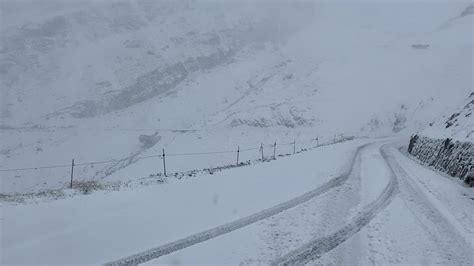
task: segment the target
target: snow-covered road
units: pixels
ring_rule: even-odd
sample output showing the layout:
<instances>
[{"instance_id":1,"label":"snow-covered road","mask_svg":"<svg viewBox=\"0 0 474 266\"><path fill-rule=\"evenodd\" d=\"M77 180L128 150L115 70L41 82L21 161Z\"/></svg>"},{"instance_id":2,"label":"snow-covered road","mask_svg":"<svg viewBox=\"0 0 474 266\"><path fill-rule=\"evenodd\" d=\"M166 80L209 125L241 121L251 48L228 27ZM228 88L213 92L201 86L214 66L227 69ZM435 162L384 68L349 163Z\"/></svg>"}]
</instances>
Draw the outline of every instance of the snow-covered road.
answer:
<instances>
[{"instance_id":1,"label":"snow-covered road","mask_svg":"<svg viewBox=\"0 0 474 266\"><path fill-rule=\"evenodd\" d=\"M128 191L95 194L88 196L24 206L2 206L2 264L24 263L29 264L101 263L194 264L342 264L431 263L470 265L474 259L474 192L455 180L435 173L406 157L392 141L359 141L325 147L267 163L235 169L193 179Z\"/></svg>"},{"instance_id":2,"label":"snow-covered road","mask_svg":"<svg viewBox=\"0 0 474 266\"><path fill-rule=\"evenodd\" d=\"M321 264L358 264L362 265L394 263L399 264L429 264L436 263L440 264L473 265L473 210L472 191L465 187L420 166L403 155L391 145L378 142L361 149L347 181L343 185L298 206L240 230L178 252L150 261L150 264L183 264L202 263L206 264L216 262L229 264L249 263L282 265ZM455 202L456 206L455 210L445 206L445 202L429 198L434 190L428 191L418 186L419 179L430 179L429 183L425 180L425 185L437 187L436 194L449 198L448 202Z\"/></svg>"}]
</instances>

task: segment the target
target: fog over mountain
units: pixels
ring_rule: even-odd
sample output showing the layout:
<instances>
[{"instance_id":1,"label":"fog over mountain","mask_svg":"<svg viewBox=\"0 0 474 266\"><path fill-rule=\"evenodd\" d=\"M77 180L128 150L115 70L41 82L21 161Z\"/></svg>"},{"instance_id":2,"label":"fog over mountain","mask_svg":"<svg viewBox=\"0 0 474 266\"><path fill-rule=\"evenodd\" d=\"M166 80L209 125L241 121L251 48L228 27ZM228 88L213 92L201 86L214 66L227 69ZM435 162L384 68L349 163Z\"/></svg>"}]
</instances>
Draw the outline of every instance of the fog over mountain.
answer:
<instances>
[{"instance_id":1,"label":"fog over mountain","mask_svg":"<svg viewBox=\"0 0 474 266\"><path fill-rule=\"evenodd\" d=\"M318 135L330 138L335 134L358 135L388 135L408 133L421 129L449 108L460 103L472 89L472 16L468 2L420 2L416 3L385 1L379 3L351 1L155 1L145 0L123 1L49 1L2 1L0 52L2 161L6 168L63 161L65 157L83 161L133 157L138 154L155 153L165 146L175 150L233 146L260 142L269 137L273 139L313 138ZM140 135L160 136L153 144L143 148L139 140ZM153 168L139 171L144 174ZM94 175L85 171L84 176Z\"/></svg>"}]
</instances>

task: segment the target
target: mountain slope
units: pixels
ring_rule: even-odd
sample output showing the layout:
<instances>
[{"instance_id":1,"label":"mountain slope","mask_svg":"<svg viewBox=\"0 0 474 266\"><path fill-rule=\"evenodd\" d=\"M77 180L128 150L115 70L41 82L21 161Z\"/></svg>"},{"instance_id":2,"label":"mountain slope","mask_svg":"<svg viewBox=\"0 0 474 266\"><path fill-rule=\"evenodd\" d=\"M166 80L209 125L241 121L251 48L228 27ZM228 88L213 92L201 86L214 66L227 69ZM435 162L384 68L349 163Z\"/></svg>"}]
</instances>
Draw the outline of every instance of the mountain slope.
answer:
<instances>
[{"instance_id":1,"label":"mountain slope","mask_svg":"<svg viewBox=\"0 0 474 266\"><path fill-rule=\"evenodd\" d=\"M241 147L258 148L262 143L302 142L316 138L332 139L334 134L359 135L388 135L409 133L421 129L468 93L472 84L472 15L450 20L463 12L468 3L358 3L350 1L304 3L278 2L211 2L189 1L171 2L138 0L123 2L88 2L83 5L46 4L37 11L25 10L29 2L5 1L1 8L3 22L0 54L1 70L1 137L5 142L0 153L3 169L69 164L72 157L78 162L119 160L113 163L76 168L75 173L79 179L95 179L112 182L137 178L161 171L160 162L155 159L138 160L137 157L161 154L163 148L172 153L231 150ZM33 190L40 188L65 186L69 175L68 168L25 172L1 172L7 181L2 192ZM201 156L188 160L176 157L168 161L170 172L226 164L235 160L233 156ZM256 159L260 154L248 152L242 159ZM449 26L441 27L449 20ZM151 138L152 142L141 142Z\"/></svg>"},{"instance_id":2,"label":"mountain slope","mask_svg":"<svg viewBox=\"0 0 474 266\"><path fill-rule=\"evenodd\" d=\"M474 143L474 117L471 115L474 111L474 93L471 93L469 97L465 101L461 108L459 108L447 117L446 116L432 123L430 123L429 127L422 131L421 134L428 137L441 139L450 138L461 141L468 141Z\"/></svg>"}]
</instances>

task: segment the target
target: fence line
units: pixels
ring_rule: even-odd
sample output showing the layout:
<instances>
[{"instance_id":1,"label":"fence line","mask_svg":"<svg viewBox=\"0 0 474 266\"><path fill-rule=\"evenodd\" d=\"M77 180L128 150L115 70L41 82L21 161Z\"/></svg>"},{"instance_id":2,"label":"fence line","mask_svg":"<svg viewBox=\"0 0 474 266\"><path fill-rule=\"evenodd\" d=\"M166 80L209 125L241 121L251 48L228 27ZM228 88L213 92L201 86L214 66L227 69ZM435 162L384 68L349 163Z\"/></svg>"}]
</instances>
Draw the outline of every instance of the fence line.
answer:
<instances>
[{"instance_id":1,"label":"fence line","mask_svg":"<svg viewBox=\"0 0 474 266\"><path fill-rule=\"evenodd\" d=\"M64 164L62 165L39 166L35 167L15 168L4 169L0 169L0 172L19 171L33 170L46 169L63 168L70 167L72 164ZM184 156L201 155L216 154L237 153L237 149L232 151L228 150L226 151L219 151L203 152L181 153L171 153L165 154L168 156ZM73 166L84 166L91 165L104 164L123 161L128 159L126 158L121 159L114 159L103 161L96 161L81 163L77 163ZM286 143L278 143L279 146L286 145L294 145L295 143L302 144L306 144L314 142L317 138L309 141L301 142L295 142L297 141ZM136 160L139 160L149 158L162 158L164 155L152 155L146 156L135 157ZM255 150L259 150L262 148L260 147L255 148L239 149L240 152ZM267 148L273 148L275 144L262 144L262 147Z\"/></svg>"},{"instance_id":2,"label":"fence line","mask_svg":"<svg viewBox=\"0 0 474 266\"><path fill-rule=\"evenodd\" d=\"M186 153L170 153L166 155L168 156L181 156L198 155L216 154L217 154L235 153L237 151L215 151L211 152L204 152Z\"/></svg>"},{"instance_id":3,"label":"fence line","mask_svg":"<svg viewBox=\"0 0 474 266\"><path fill-rule=\"evenodd\" d=\"M45 169L61 168L68 167L71 165L69 164L67 165L62 165L46 166L34 167L24 168L20 168L4 169L0 169L1 172L16 171L32 170Z\"/></svg>"},{"instance_id":4,"label":"fence line","mask_svg":"<svg viewBox=\"0 0 474 266\"><path fill-rule=\"evenodd\" d=\"M0 172L18 171L33 170L46 169L61 168L70 167L71 165L72 164L69 164L65 165L41 166L36 167L20 168L0 169ZM115 159L104 161L98 161L83 163L77 163L73 165L75 166L80 166L93 165L110 163L123 161L128 159L125 158L121 158L123 159ZM149 158L160 158L163 156L161 155L152 155L150 156L146 156L136 157L137 160Z\"/></svg>"},{"instance_id":5,"label":"fence line","mask_svg":"<svg viewBox=\"0 0 474 266\"><path fill-rule=\"evenodd\" d=\"M261 154L261 160L265 160L264 152L264 148L272 148L273 154L272 158L276 159L277 140L273 144L265 144L261 143L259 147L253 148L241 149L239 145L237 145L237 149L232 151L229 150L223 151L195 152L185 153L169 153L165 154L165 150L163 148L163 153L158 155L152 155L146 156L134 157L135 161L148 158L161 158L163 161L163 172L166 177L166 169L165 156L192 156L199 155L222 154L229 154L233 153L237 155L237 166L239 163L239 156L241 152L259 150ZM75 163L73 158L71 164L56 165L32 167L19 168L1 169L0 168L0 172L6 172L21 171L45 169L64 168L70 168L71 176L71 189L73 183L74 167L92 165L103 164L126 161L130 158L114 159L102 161L98 161L79 163ZM300 142L296 142L296 138L293 142L278 143L278 147L292 145L293 147L293 154L297 153L296 152L296 144L298 144L300 148L300 152L302 146L311 143L317 142L317 145L312 147L319 147L319 137L314 138L309 141ZM330 140L328 144L337 143L336 139L335 137L332 143ZM338 140L343 142L344 137L340 134L341 138Z\"/></svg>"}]
</instances>

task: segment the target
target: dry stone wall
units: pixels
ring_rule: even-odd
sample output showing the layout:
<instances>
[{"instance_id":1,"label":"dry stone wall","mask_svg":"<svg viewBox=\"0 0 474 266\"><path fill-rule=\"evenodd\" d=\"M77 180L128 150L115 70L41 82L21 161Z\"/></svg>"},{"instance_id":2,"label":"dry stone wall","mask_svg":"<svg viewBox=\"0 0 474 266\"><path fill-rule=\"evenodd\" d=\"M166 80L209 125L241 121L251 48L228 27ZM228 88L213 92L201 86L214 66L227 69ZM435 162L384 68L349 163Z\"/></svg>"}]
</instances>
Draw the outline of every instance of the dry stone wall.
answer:
<instances>
[{"instance_id":1,"label":"dry stone wall","mask_svg":"<svg viewBox=\"0 0 474 266\"><path fill-rule=\"evenodd\" d=\"M411 137L408 149L409 153L420 160L421 162L438 170L446 173L454 177L464 178L464 177L470 170L474 170L474 143L468 142L454 141L450 138L444 139L435 139L424 136L415 135Z\"/></svg>"}]
</instances>

